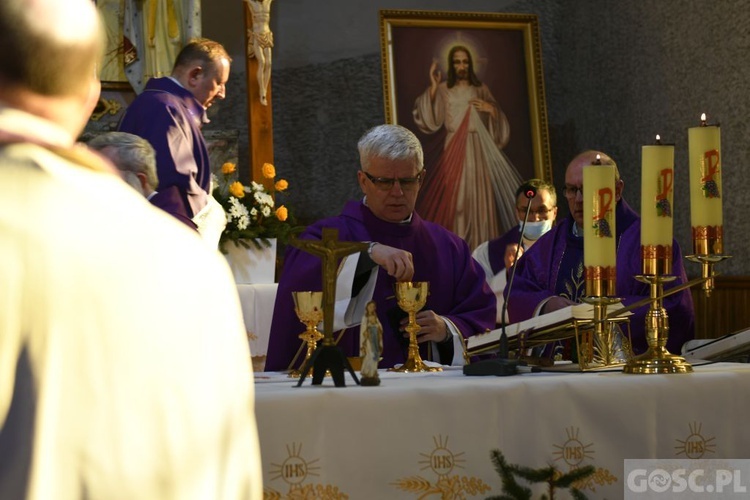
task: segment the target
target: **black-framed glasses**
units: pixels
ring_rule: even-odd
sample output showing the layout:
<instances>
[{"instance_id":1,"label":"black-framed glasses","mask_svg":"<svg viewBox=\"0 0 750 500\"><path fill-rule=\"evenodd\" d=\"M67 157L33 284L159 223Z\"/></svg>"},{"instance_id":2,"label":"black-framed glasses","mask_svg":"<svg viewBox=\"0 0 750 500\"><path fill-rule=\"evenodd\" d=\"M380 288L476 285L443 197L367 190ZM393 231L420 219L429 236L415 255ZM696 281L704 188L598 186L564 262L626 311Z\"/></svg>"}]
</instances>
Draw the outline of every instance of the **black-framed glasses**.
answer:
<instances>
[{"instance_id":1,"label":"black-framed glasses","mask_svg":"<svg viewBox=\"0 0 750 500\"><path fill-rule=\"evenodd\" d=\"M583 194L583 187L579 186L565 185L563 189L563 192L566 197L572 199L576 197L579 192L582 196Z\"/></svg>"},{"instance_id":2,"label":"black-framed glasses","mask_svg":"<svg viewBox=\"0 0 750 500\"><path fill-rule=\"evenodd\" d=\"M534 210L534 209L529 210L529 214L530 216L534 215L538 216L543 219L546 219L552 211L554 209L550 209L543 205L538 208L539 209ZM522 207L516 206L518 213L525 216L527 207Z\"/></svg>"},{"instance_id":3,"label":"black-framed glasses","mask_svg":"<svg viewBox=\"0 0 750 500\"><path fill-rule=\"evenodd\" d=\"M425 172L424 168L414 177L393 178L379 177L374 177L364 170L363 173L378 190L384 191L388 191L392 189L396 181L398 181L400 188L404 191L411 191L416 190L421 183Z\"/></svg>"}]
</instances>

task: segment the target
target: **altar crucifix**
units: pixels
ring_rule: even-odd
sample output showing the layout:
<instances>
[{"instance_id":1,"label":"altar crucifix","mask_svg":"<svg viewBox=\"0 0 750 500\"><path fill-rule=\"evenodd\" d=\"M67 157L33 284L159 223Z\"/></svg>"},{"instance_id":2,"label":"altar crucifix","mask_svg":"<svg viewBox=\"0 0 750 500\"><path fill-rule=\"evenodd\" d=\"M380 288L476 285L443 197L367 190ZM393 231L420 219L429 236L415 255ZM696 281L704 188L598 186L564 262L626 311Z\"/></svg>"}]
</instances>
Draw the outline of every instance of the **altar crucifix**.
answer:
<instances>
[{"instance_id":1,"label":"altar crucifix","mask_svg":"<svg viewBox=\"0 0 750 500\"><path fill-rule=\"evenodd\" d=\"M248 128L250 173L253 180L270 188L273 181L262 176L263 163L274 163L271 93L271 79L273 35L270 29L270 11L272 0L243 0L244 7L246 34L246 79L248 102Z\"/></svg>"},{"instance_id":2,"label":"altar crucifix","mask_svg":"<svg viewBox=\"0 0 750 500\"><path fill-rule=\"evenodd\" d=\"M322 240L300 240L295 238L291 240L290 244L322 259L323 306L324 318L324 338L308 361L302 368L300 377L297 387L301 386L309 370L313 367L313 385L320 385L327 369L331 373L335 386L340 387L345 386L344 375L344 368L346 367L358 385L359 381L347 358L337 345L333 337L333 328L337 271L339 261L345 256L366 250L370 243L346 241L338 241L338 230L333 228L322 228Z\"/></svg>"}]
</instances>

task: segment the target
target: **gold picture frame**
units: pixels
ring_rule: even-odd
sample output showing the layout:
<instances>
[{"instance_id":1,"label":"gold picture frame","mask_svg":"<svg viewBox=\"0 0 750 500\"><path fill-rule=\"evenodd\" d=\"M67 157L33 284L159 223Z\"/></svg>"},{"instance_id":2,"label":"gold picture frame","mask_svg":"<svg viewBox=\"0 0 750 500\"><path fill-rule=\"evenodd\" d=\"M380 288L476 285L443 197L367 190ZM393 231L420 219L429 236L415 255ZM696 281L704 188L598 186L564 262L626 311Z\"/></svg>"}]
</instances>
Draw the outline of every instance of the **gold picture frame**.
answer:
<instances>
[{"instance_id":1,"label":"gold picture frame","mask_svg":"<svg viewBox=\"0 0 750 500\"><path fill-rule=\"evenodd\" d=\"M519 179L540 178L552 183L552 172L538 20L537 15L525 14L394 10L381 10L379 15L385 112L386 122L402 125L414 132L422 143L425 155L426 181L434 171L442 152L448 145L446 137L451 137L452 131L426 131L419 123L417 102L431 87L431 69L436 68L444 78L450 70L451 49L460 45L471 53L470 64L485 92L507 118L510 134L504 147L497 146L517 170L518 175L505 178L513 186L502 195L507 209L515 216L515 191ZM503 232L511 228L508 214L505 224L496 231ZM450 193L451 186L445 186L442 192ZM489 240L501 234L490 234ZM423 215L418 203L417 212Z\"/></svg>"}]
</instances>

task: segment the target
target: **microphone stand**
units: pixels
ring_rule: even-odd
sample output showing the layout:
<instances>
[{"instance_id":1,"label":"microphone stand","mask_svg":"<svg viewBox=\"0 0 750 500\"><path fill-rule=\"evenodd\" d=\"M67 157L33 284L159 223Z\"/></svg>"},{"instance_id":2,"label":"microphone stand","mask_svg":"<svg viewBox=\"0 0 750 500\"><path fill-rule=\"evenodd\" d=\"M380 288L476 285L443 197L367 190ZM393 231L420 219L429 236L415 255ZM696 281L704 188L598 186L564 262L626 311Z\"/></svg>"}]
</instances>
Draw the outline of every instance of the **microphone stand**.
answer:
<instances>
[{"instance_id":1,"label":"microphone stand","mask_svg":"<svg viewBox=\"0 0 750 500\"><path fill-rule=\"evenodd\" d=\"M499 344L499 350L496 358L489 359L466 365L462 368L465 375L485 375L508 376L517 374L519 363L518 359L508 359L508 340L506 332L506 321L507 305L510 298L514 278L516 271L516 265L523 242L523 236L530 212L531 204L531 200L536 196L537 192L535 188L530 188L524 193L528 200L526 211L521 226L519 239L515 254L510 276L507 286L507 293L501 311L501 334Z\"/></svg>"}]
</instances>

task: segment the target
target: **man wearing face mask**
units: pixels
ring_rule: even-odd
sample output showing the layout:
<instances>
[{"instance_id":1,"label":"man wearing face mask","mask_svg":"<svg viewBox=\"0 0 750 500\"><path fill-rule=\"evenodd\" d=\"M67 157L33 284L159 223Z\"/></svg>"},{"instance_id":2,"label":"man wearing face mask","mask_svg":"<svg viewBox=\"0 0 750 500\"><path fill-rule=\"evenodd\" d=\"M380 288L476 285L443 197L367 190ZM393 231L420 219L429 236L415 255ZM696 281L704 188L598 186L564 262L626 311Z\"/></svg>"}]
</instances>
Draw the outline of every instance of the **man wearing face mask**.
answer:
<instances>
[{"instance_id":1,"label":"man wearing face mask","mask_svg":"<svg viewBox=\"0 0 750 500\"><path fill-rule=\"evenodd\" d=\"M529 215L525 228L521 247L518 252L520 257L524 251L531 247L541 236L551 229L557 215L557 198L555 189L553 185L540 179L530 179L519 186L516 191L516 212L519 223L500 237L480 244L474 251L472 255L485 271L487 281L497 298L497 310L496 323L503 323L502 312L504 299L503 294L508 278L508 272L512 268L521 235L520 230L529 205L531 204ZM528 190L536 190L536 196L530 200L525 196ZM505 321L509 320L506 313Z\"/></svg>"}]
</instances>

